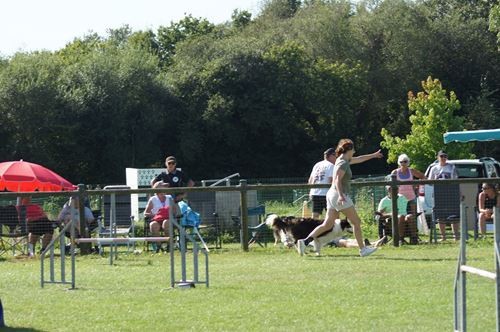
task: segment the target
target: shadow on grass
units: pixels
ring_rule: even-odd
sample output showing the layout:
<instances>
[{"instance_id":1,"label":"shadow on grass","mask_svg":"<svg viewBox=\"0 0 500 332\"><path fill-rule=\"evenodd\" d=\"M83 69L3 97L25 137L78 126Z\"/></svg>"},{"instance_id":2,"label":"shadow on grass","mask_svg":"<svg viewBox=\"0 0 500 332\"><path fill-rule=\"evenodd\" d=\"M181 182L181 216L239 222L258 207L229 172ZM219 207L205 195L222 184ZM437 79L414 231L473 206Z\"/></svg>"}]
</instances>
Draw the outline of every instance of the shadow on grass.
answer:
<instances>
[{"instance_id":1,"label":"shadow on grass","mask_svg":"<svg viewBox=\"0 0 500 332\"><path fill-rule=\"evenodd\" d=\"M340 260L347 260L358 259L362 260L371 259L369 260L378 259L398 261L417 261L428 262L451 261L455 261L458 259L453 257L445 258L424 258L410 257L406 258L398 257L393 257L387 256L381 253L376 253L368 257L361 257L358 255L353 254L351 255L342 254L342 255L329 254L317 256L310 255L306 257L310 259L321 260L327 260L331 259Z\"/></svg>"},{"instance_id":2,"label":"shadow on grass","mask_svg":"<svg viewBox=\"0 0 500 332\"><path fill-rule=\"evenodd\" d=\"M42 330L31 328L13 327L2 327L4 328L0 328L1 331L8 331L25 332L44 332L46 331Z\"/></svg>"}]
</instances>

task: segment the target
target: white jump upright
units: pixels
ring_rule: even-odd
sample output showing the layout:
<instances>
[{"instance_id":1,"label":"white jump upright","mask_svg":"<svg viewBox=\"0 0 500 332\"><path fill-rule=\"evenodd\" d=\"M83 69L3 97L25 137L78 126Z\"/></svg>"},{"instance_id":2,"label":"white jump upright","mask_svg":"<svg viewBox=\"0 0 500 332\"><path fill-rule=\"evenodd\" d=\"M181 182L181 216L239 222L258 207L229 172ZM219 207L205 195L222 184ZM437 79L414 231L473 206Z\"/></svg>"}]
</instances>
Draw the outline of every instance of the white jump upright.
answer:
<instances>
[{"instance_id":1,"label":"white jump upright","mask_svg":"<svg viewBox=\"0 0 500 332\"><path fill-rule=\"evenodd\" d=\"M461 214L460 218L461 228L460 251L454 287L454 331L467 331L467 314L466 291L466 274L468 273L494 280L496 284L496 331L500 332L500 278L498 278L500 271L500 208L495 206L494 221L494 250L495 272L491 272L470 266L466 265L466 241L467 227L465 207L461 202Z\"/></svg>"}]
</instances>

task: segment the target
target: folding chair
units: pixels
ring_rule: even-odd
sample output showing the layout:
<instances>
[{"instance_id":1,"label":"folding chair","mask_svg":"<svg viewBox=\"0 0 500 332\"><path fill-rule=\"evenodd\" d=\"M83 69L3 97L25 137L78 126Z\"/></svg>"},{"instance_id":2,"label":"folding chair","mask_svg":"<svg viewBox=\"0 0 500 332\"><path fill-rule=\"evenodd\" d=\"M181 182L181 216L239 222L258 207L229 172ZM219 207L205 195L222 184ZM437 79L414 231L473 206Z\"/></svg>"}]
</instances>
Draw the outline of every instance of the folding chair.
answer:
<instances>
[{"instance_id":1,"label":"folding chair","mask_svg":"<svg viewBox=\"0 0 500 332\"><path fill-rule=\"evenodd\" d=\"M111 200L111 195L104 195L104 216L98 219L98 223L99 225L97 233L97 237L107 237L111 238L118 237L135 237L135 225L134 218L131 214L131 205L130 194L120 195L122 194L115 194L114 211ZM129 189L129 187L123 186L106 186L104 189L114 190L119 189ZM102 255L104 244L99 244L99 251ZM127 249L130 249L130 244L127 243ZM110 245L116 247L117 243ZM135 249L135 242L133 246Z\"/></svg>"},{"instance_id":2,"label":"folding chair","mask_svg":"<svg viewBox=\"0 0 500 332\"><path fill-rule=\"evenodd\" d=\"M444 225L448 226L453 225L457 228L460 224L460 201L461 201L459 184L434 184L434 206L432 214L430 237L430 243L434 237L434 242L437 242L437 234L436 225ZM467 230L461 230L464 235ZM453 234L457 238L460 234Z\"/></svg>"},{"instance_id":3,"label":"folding chair","mask_svg":"<svg viewBox=\"0 0 500 332\"><path fill-rule=\"evenodd\" d=\"M271 232L270 232L269 228L263 220L265 216L265 205L259 205L259 206L248 209L248 216L258 216L259 224L255 226L249 226L248 229L249 233L251 236L248 243L250 245L256 243L262 247L267 246L267 242L272 236Z\"/></svg>"},{"instance_id":4,"label":"folding chair","mask_svg":"<svg viewBox=\"0 0 500 332\"><path fill-rule=\"evenodd\" d=\"M14 256L17 249L22 253L26 253L27 243L27 237L28 233L26 220L20 221L16 207L13 205L0 206L0 255L11 251Z\"/></svg>"}]
</instances>

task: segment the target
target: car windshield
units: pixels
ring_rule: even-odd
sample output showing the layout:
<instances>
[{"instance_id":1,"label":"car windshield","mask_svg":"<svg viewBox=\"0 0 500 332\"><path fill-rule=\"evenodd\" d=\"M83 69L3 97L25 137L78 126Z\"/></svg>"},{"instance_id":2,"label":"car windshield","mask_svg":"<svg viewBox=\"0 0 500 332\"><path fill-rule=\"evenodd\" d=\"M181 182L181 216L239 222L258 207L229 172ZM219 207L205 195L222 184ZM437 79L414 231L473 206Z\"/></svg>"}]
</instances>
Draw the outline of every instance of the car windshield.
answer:
<instances>
[{"instance_id":1,"label":"car windshield","mask_svg":"<svg viewBox=\"0 0 500 332\"><path fill-rule=\"evenodd\" d=\"M475 165L459 164L455 164L455 165L458 175L459 178L482 178L483 176L481 165Z\"/></svg>"}]
</instances>

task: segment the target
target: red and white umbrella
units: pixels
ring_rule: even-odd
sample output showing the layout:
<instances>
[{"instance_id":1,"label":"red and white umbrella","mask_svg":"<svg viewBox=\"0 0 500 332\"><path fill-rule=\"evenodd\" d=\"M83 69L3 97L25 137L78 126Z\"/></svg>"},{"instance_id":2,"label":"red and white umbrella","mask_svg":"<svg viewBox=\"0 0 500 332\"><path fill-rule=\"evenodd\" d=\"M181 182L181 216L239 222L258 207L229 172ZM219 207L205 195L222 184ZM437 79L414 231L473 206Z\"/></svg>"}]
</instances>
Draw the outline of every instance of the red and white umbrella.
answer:
<instances>
[{"instance_id":1,"label":"red and white umbrella","mask_svg":"<svg viewBox=\"0 0 500 332\"><path fill-rule=\"evenodd\" d=\"M56 173L40 165L21 160L19 161L9 161L0 163L0 190L5 190L15 192L53 191L77 190L77 187Z\"/></svg>"}]
</instances>

